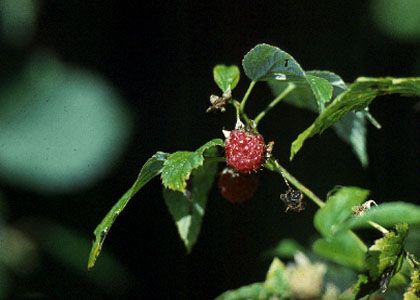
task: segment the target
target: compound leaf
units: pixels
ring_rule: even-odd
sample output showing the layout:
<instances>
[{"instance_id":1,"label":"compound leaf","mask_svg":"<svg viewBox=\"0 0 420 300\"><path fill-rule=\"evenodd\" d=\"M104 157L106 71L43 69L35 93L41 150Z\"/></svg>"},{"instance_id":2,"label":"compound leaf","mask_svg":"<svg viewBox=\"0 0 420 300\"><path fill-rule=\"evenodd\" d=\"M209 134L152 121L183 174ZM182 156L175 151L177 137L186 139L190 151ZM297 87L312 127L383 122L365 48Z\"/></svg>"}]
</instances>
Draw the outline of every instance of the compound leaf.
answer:
<instances>
[{"instance_id":1,"label":"compound leaf","mask_svg":"<svg viewBox=\"0 0 420 300\"><path fill-rule=\"evenodd\" d=\"M291 55L276 47L266 44L259 44L249 51L244 57L242 63L245 73L252 81L259 81L271 79L286 80L292 79L298 77L304 78L305 74L303 70L295 59Z\"/></svg>"},{"instance_id":2,"label":"compound leaf","mask_svg":"<svg viewBox=\"0 0 420 300\"><path fill-rule=\"evenodd\" d=\"M240 77L240 72L239 68L235 65L228 66L224 65L216 65L213 69L213 74L214 80L220 89L224 92L231 90L233 90L237 85L239 81Z\"/></svg>"},{"instance_id":3,"label":"compound leaf","mask_svg":"<svg viewBox=\"0 0 420 300\"><path fill-rule=\"evenodd\" d=\"M346 114L338 121L334 125L334 129L339 138L351 146L353 151L363 166L368 165L368 160L366 146L366 137L367 133L366 126L366 116L368 112L364 111L358 112L351 111ZM326 92L324 98L316 97L316 87L311 87L303 81L295 82L296 89L285 98L285 102L296 107L309 110L315 113L319 114L332 102L328 102L331 97L329 93L330 88L324 83ZM306 78L318 78L327 81L332 88L332 97L335 98L348 88L340 76L330 71L316 71L306 71ZM274 95L279 95L285 89L287 82L272 80L271 79L268 83Z\"/></svg>"},{"instance_id":4,"label":"compound leaf","mask_svg":"<svg viewBox=\"0 0 420 300\"><path fill-rule=\"evenodd\" d=\"M420 78L370 78L360 77L354 83L350 85L348 89L336 97L332 103L319 115L312 125L302 132L292 144L290 157L291 161L295 155L301 148L306 140L316 134L321 134L324 130L338 122L343 116L349 112L362 110L366 108L376 97L384 95L397 93L403 96L420 96Z\"/></svg>"},{"instance_id":5,"label":"compound leaf","mask_svg":"<svg viewBox=\"0 0 420 300\"><path fill-rule=\"evenodd\" d=\"M194 152L188 151L180 151L170 154L164 163L161 175L162 183L164 187L174 191L185 192L187 185L187 181L190 177L192 171L203 165L204 161L204 152L209 149L216 146L223 146L223 141L220 139L213 139L202 146Z\"/></svg>"},{"instance_id":6,"label":"compound leaf","mask_svg":"<svg viewBox=\"0 0 420 300\"><path fill-rule=\"evenodd\" d=\"M121 198L120 198L106 215L94 231L95 239L92 246L88 262L88 269L92 269L95 264L96 260L100 253L105 239L111 227L116 219L132 198L143 186L160 173L168 155L167 153L158 152L150 158L142 167L136 180L129 190L127 190Z\"/></svg>"}]
</instances>

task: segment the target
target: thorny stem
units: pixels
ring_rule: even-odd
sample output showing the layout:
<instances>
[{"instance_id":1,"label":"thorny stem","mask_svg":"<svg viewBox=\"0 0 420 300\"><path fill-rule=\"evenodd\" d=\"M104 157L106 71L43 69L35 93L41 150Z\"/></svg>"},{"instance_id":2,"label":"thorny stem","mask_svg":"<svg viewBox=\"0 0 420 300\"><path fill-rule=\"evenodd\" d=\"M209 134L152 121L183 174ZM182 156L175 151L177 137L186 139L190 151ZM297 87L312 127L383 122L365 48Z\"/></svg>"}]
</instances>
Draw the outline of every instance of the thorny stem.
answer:
<instances>
[{"instance_id":1,"label":"thorny stem","mask_svg":"<svg viewBox=\"0 0 420 300\"><path fill-rule=\"evenodd\" d=\"M324 207L325 203L309 189L301 183L293 176L283 167L279 164L277 160L272 160L269 162L265 164L267 168L273 170L271 171L276 171L286 178L290 183L298 189L310 199L320 207Z\"/></svg>"},{"instance_id":2,"label":"thorny stem","mask_svg":"<svg viewBox=\"0 0 420 300\"><path fill-rule=\"evenodd\" d=\"M296 85L292 83L289 83L287 87L283 90L281 94L279 95L270 103L268 105L262 112L260 112L254 120L255 124L255 126L257 126L261 119L273 108L291 92L296 88Z\"/></svg>"},{"instance_id":3,"label":"thorny stem","mask_svg":"<svg viewBox=\"0 0 420 300\"><path fill-rule=\"evenodd\" d=\"M242 117L243 116L247 123L249 123L249 119L244 112L244 110L247 100L248 99L250 94L256 83L256 81L251 81L251 82L241 102L240 101L239 112L240 113Z\"/></svg>"}]
</instances>

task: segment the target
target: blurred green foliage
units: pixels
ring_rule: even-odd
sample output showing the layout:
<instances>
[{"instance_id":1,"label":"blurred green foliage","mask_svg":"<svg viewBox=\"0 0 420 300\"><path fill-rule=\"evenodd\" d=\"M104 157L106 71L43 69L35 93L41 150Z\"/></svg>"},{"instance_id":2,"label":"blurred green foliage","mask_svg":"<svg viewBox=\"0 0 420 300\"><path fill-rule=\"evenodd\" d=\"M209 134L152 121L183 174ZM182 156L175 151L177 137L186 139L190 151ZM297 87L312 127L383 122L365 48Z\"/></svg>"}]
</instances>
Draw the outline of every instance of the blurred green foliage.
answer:
<instances>
[{"instance_id":1,"label":"blurred green foliage","mask_svg":"<svg viewBox=\"0 0 420 300\"><path fill-rule=\"evenodd\" d=\"M87 188L106 174L125 147L132 132L132 117L116 89L107 80L92 72L64 62L51 50L41 47L23 51L32 41L37 29L37 17L43 2L35 0L0 0L0 38L2 58L0 66L5 73L0 84L0 178L12 186L48 194L62 194ZM0 190L0 300L12 297L44 297L48 291L28 288L21 289L19 282L40 274L46 261L52 261L63 269L62 276L75 275L105 294L117 296L126 293L133 279L132 275L112 256L106 252L94 272L87 272L85 265L91 242L86 233L79 232L42 217L17 219L8 215L7 201L16 201L20 199L5 199ZM12 60L19 57L21 68L9 63L9 55ZM10 53L4 49L14 49Z\"/></svg>"},{"instance_id":2,"label":"blurred green foliage","mask_svg":"<svg viewBox=\"0 0 420 300\"><path fill-rule=\"evenodd\" d=\"M0 16L1 32L5 42L16 46L23 45L29 42L35 33L37 16L39 5L41 1L35 0L0 0Z\"/></svg>"},{"instance_id":3,"label":"blurred green foliage","mask_svg":"<svg viewBox=\"0 0 420 300\"><path fill-rule=\"evenodd\" d=\"M131 122L130 116L114 89L106 82L92 73L63 64L52 53L43 51L33 54L23 71L0 91L0 166L0 176L10 183L45 192L60 193L85 187L101 177L124 147L130 134Z\"/></svg>"},{"instance_id":4,"label":"blurred green foliage","mask_svg":"<svg viewBox=\"0 0 420 300\"><path fill-rule=\"evenodd\" d=\"M420 41L420 4L418 0L371 0L371 11L373 19L377 27L385 34L392 38L409 42Z\"/></svg>"}]
</instances>

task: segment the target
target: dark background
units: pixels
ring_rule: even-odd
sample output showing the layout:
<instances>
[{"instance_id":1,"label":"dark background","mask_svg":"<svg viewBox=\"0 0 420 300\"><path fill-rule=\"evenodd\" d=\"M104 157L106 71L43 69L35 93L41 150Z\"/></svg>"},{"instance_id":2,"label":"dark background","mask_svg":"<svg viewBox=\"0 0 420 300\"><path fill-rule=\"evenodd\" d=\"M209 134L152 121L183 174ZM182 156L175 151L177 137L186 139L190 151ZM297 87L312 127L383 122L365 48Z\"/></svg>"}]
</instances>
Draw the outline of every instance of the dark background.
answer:
<instances>
[{"instance_id":1,"label":"dark background","mask_svg":"<svg viewBox=\"0 0 420 300\"><path fill-rule=\"evenodd\" d=\"M370 15L369 1L314 1L305 3L298 1L166 1L124 3L120 1L67 1L45 1L41 8L35 37L29 45L19 49L3 45L0 50L9 57L8 70L18 69L24 57L37 48L51 48L67 63L88 68L102 75L114 85L124 97L134 117L135 128L128 147L103 180L81 191L56 195L47 195L4 183L0 185L8 202L10 221L30 216L42 216L89 234L122 193L131 185L143 163L156 151L193 150L213 137L222 137L221 129L234 127L234 112L205 114L209 95L218 92L212 78L212 67L218 63L241 65L242 56L256 44L263 42L275 45L292 54L304 69L326 69L341 75L349 83L359 76L417 76L419 68L420 47L417 41L399 40L383 33L376 27ZM200 237L191 254L187 255L162 198L159 180L154 180L135 197L113 227L104 245L129 271L134 279L120 297L134 297L142 299L211 299L226 290L263 279L270 261L260 254L282 239L290 236L308 247L315 232L312 225L312 216L316 208L312 202L302 214L285 213L278 196L286 188L279 177L262 171L260 186L256 197L245 205L232 205L220 197L215 188L210 195ZM384 127L379 131L369 124L368 137L369 168L363 169L349 147L338 139L332 129L308 141L292 163L287 162L289 147L294 138L314 120L314 114L285 105L278 106L260 125L267 140L276 140L274 153L293 174L322 197L335 185L356 185L372 190L371 197L378 202L393 201L415 201L420 191L418 185L419 155L419 111L414 108L418 100L393 96L379 99L371 107L371 111ZM106 298L110 295L47 258L32 274L14 279L12 297L22 297L33 292L41 298L54 298L61 295L70 298ZM256 87L249 104L250 115L254 115L272 96L264 83ZM247 89L248 81L244 74L235 94L239 97ZM79 254L87 259L88 253Z\"/></svg>"}]
</instances>

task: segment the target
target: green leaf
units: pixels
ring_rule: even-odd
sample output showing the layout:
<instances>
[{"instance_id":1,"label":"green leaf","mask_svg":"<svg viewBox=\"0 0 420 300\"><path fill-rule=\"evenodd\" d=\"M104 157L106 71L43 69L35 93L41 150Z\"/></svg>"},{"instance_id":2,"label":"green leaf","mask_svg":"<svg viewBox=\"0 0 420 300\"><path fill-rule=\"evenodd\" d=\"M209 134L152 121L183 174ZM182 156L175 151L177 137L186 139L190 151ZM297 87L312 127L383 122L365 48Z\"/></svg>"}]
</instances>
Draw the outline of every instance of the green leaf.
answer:
<instances>
[{"instance_id":1,"label":"green leaf","mask_svg":"<svg viewBox=\"0 0 420 300\"><path fill-rule=\"evenodd\" d=\"M283 298L289 297L290 292L290 288L288 284L285 271L287 270L283 262L281 262L278 258L274 258L267 273L265 283L264 281L264 286L267 291L269 295L276 296L280 296Z\"/></svg>"},{"instance_id":2,"label":"green leaf","mask_svg":"<svg viewBox=\"0 0 420 300\"><path fill-rule=\"evenodd\" d=\"M353 284L351 288L345 291L339 296L339 300L357 300L368 299L368 296L361 298L356 298L356 295L361 291L362 287L369 283L369 277L363 274L360 274L356 283Z\"/></svg>"},{"instance_id":3,"label":"green leaf","mask_svg":"<svg viewBox=\"0 0 420 300\"><path fill-rule=\"evenodd\" d=\"M322 133L323 131L337 122L347 113L351 111L357 111L365 109L376 97L384 95L397 93L403 96L420 96L420 78L369 78L361 77L356 80L356 82L349 86L348 90L340 94L318 117L313 124L298 136L296 140L292 143L290 159L293 159L294 155L301 149L305 140L316 134Z\"/></svg>"},{"instance_id":4,"label":"green leaf","mask_svg":"<svg viewBox=\"0 0 420 300\"><path fill-rule=\"evenodd\" d=\"M349 144L363 166L368 165L368 160L366 146L366 119L368 112L363 111L361 112L349 112L343 116L341 120L334 124L334 129L337 135L345 142ZM303 81L295 82L297 88L287 96L284 101L289 104L299 108L306 109L319 114L330 104L329 99L322 101L322 99L315 98L316 91ZM306 77L316 77L328 81L333 88L332 94L334 98L347 89L347 87L341 77L334 73L327 71L315 71L306 71ZM286 88L288 82L273 80L269 80L268 84L272 90L273 94L277 96Z\"/></svg>"},{"instance_id":5,"label":"green leaf","mask_svg":"<svg viewBox=\"0 0 420 300\"><path fill-rule=\"evenodd\" d=\"M339 228L341 223L349 219L352 214L352 207L360 204L365 201L370 191L356 187L338 187L337 189L330 192L325 205L316 212L314 219L314 226L323 236L330 237L336 233Z\"/></svg>"},{"instance_id":6,"label":"green leaf","mask_svg":"<svg viewBox=\"0 0 420 300\"><path fill-rule=\"evenodd\" d=\"M350 267L357 270L363 270L365 266L365 256L367 249L366 245L350 230L340 232L335 235L328 238L318 239L312 246L315 253L319 255L329 259L339 264Z\"/></svg>"},{"instance_id":7,"label":"green leaf","mask_svg":"<svg viewBox=\"0 0 420 300\"><path fill-rule=\"evenodd\" d=\"M282 100L288 104L301 109L306 109L315 113L318 113L319 111L315 97L307 81L300 80L292 83L297 87ZM274 96L280 95L289 84L289 81L283 81L271 79L267 82Z\"/></svg>"},{"instance_id":8,"label":"green leaf","mask_svg":"<svg viewBox=\"0 0 420 300\"><path fill-rule=\"evenodd\" d=\"M269 296L267 291L266 291L263 283L255 283L245 286L241 287L235 290L231 290L227 291L215 298L215 300L250 300L248 299L262 300L269 299Z\"/></svg>"},{"instance_id":9,"label":"green leaf","mask_svg":"<svg viewBox=\"0 0 420 300\"><path fill-rule=\"evenodd\" d=\"M404 293L404 300L418 300L420 297L420 269L416 269L412 271L411 279L411 283L406 293Z\"/></svg>"},{"instance_id":10,"label":"green leaf","mask_svg":"<svg viewBox=\"0 0 420 300\"><path fill-rule=\"evenodd\" d=\"M204 161L204 152L209 149L216 146L223 146L224 144L221 139L213 139L202 146L194 152L186 151L181 151L170 154L164 164L161 175L162 183L164 187L170 189L174 191L185 192L187 185L187 181L190 176L192 171L203 165Z\"/></svg>"},{"instance_id":11,"label":"green leaf","mask_svg":"<svg viewBox=\"0 0 420 300\"><path fill-rule=\"evenodd\" d=\"M106 215L94 231L95 239L92 246L88 262L88 269L92 269L95 264L96 260L100 253L105 239L111 227L116 219L132 198L142 187L161 172L164 163L168 156L168 153L158 152L150 158L142 167L136 180L130 189L126 191L124 195L120 198Z\"/></svg>"},{"instance_id":12,"label":"green leaf","mask_svg":"<svg viewBox=\"0 0 420 300\"><path fill-rule=\"evenodd\" d=\"M310 75L325 79L326 80L333 86L333 93L334 97L336 97L345 90L347 89L347 87L345 83L340 76L332 72L328 71L314 70L310 70L312 71L306 71L306 76Z\"/></svg>"},{"instance_id":13,"label":"green leaf","mask_svg":"<svg viewBox=\"0 0 420 300\"><path fill-rule=\"evenodd\" d=\"M367 144L366 116L366 111L360 111L358 112L349 112L344 115L340 120L333 125L336 133L341 139L351 146L354 153L364 167L368 165Z\"/></svg>"},{"instance_id":14,"label":"green leaf","mask_svg":"<svg viewBox=\"0 0 420 300\"><path fill-rule=\"evenodd\" d=\"M374 245L369 248L366 260L367 265L370 277L374 280L376 280L384 276L384 275L389 276L389 280L398 270L400 266L397 264L401 263L401 259L404 253L403 248L404 241L408 231L408 224L399 224L395 226L395 231L391 231L385 234L383 238L376 240ZM387 272L391 272L391 274L386 274Z\"/></svg>"},{"instance_id":15,"label":"green leaf","mask_svg":"<svg viewBox=\"0 0 420 300\"><path fill-rule=\"evenodd\" d=\"M213 70L213 72L214 80L220 89L224 92L233 90L237 85L239 81L240 77L240 72L239 68L235 65L228 66L224 65L216 65Z\"/></svg>"},{"instance_id":16,"label":"green leaf","mask_svg":"<svg viewBox=\"0 0 420 300\"><path fill-rule=\"evenodd\" d=\"M408 224L420 224L420 206L414 204L402 202L389 202L387 203L383 203L376 207L371 208L361 216L354 216L344 222L340 225L338 225L338 230L345 229L366 228L372 226L367 222L372 221L381 225L385 227L390 227L394 226L402 221Z\"/></svg>"},{"instance_id":17,"label":"green leaf","mask_svg":"<svg viewBox=\"0 0 420 300\"><path fill-rule=\"evenodd\" d=\"M353 286L351 295L346 295L346 297L340 297L340 299L364 299L378 290L385 292L392 278L400 269L403 263L405 252L403 248L404 240L408 231L408 224L400 224L395 227L395 230L387 233L381 238L375 241L375 244L370 247L366 256L366 266L368 270L368 274L364 275L359 275L359 281Z\"/></svg>"},{"instance_id":18,"label":"green leaf","mask_svg":"<svg viewBox=\"0 0 420 300\"><path fill-rule=\"evenodd\" d=\"M280 297L282 299L287 299L290 295L290 289L287 282L286 273L285 274L286 269L285 265L276 257L271 264L264 283L256 283L242 287L238 289L234 290L230 290L217 297L216 300L240 300L259 299L263 300Z\"/></svg>"},{"instance_id":19,"label":"green leaf","mask_svg":"<svg viewBox=\"0 0 420 300\"><path fill-rule=\"evenodd\" d=\"M319 106L313 90L308 80L303 80L299 78L298 80L294 80L293 82L296 86L295 90L286 97L283 101L289 104L302 109L306 109L316 113L322 112L323 108ZM340 76L328 71L315 71L306 71L306 78L311 77L315 77L326 80L333 88L333 97L336 97L346 89L348 88ZM268 84L271 89L273 94L277 96L286 88L290 81L286 81L274 80L272 79L268 81ZM327 85L324 83L325 87Z\"/></svg>"},{"instance_id":20,"label":"green leaf","mask_svg":"<svg viewBox=\"0 0 420 300\"><path fill-rule=\"evenodd\" d=\"M308 74L307 73L306 77L309 84L312 90L318 105L320 111L324 110L325 106L330 100L333 94L333 87L329 82L328 80L312 75Z\"/></svg>"},{"instance_id":21,"label":"green leaf","mask_svg":"<svg viewBox=\"0 0 420 300\"><path fill-rule=\"evenodd\" d=\"M304 71L292 56L276 47L266 44L259 44L249 51L244 57L242 64L246 75L253 81L259 81L271 79L283 80L287 80L299 77L304 77L305 75Z\"/></svg>"},{"instance_id":22,"label":"green leaf","mask_svg":"<svg viewBox=\"0 0 420 300\"><path fill-rule=\"evenodd\" d=\"M163 194L167 206L177 226L179 234L185 245L189 253L197 240L201 227L202 220L204 215L209 191L211 189L217 169L217 162L205 162L203 166L193 171L192 176L190 189L182 193L178 191L173 191L168 189L164 189ZM211 154L216 154L214 150Z\"/></svg>"},{"instance_id":23,"label":"green leaf","mask_svg":"<svg viewBox=\"0 0 420 300\"><path fill-rule=\"evenodd\" d=\"M292 239L283 239L272 249L271 249L266 253L271 257L275 256L282 257L292 258L298 251L303 251L304 249L296 240Z\"/></svg>"},{"instance_id":24,"label":"green leaf","mask_svg":"<svg viewBox=\"0 0 420 300\"><path fill-rule=\"evenodd\" d=\"M369 113L364 110L359 112L349 112L342 117L339 121L334 124L334 129L337 135L345 142L351 146L353 151L363 166L367 166L368 162L366 144L367 142L366 118ZM323 78L329 82L333 87L333 98L335 98L347 89L347 86L340 76L330 71L319 71L315 70L306 72L307 75L314 75L318 77ZM319 111L322 112L323 108Z\"/></svg>"}]
</instances>

